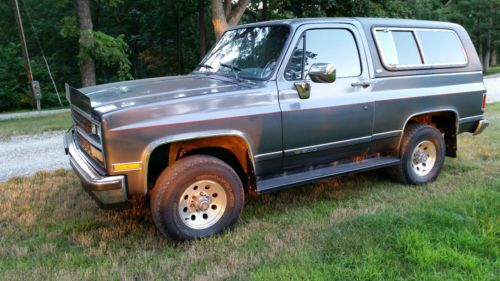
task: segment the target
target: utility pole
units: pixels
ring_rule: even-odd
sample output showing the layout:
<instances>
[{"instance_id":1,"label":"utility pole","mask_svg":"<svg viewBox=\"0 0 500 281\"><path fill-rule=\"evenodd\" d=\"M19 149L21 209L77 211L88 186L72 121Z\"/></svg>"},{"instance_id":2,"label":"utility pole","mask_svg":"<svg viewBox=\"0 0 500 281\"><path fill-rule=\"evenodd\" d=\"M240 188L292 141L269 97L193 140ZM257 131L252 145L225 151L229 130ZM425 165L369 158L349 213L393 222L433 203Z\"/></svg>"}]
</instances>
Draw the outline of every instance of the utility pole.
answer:
<instances>
[{"instance_id":1,"label":"utility pole","mask_svg":"<svg viewBox=\"0 0 500 281\"><path fill-rule=\"evenodd\" d=\"M35 96L33 88L33 78L31 66L27 47L26 42L24 30L21 18L21 15L18 2L17 0L11 0L13 7L19 34L19 41L21 46L22 54L24 59L24 63L27 74L28 81L31 95L32 95L32 102L33 106L36 102L37 110L40 110L40 104L39 100Z\"/></svg>"}]
</instances>

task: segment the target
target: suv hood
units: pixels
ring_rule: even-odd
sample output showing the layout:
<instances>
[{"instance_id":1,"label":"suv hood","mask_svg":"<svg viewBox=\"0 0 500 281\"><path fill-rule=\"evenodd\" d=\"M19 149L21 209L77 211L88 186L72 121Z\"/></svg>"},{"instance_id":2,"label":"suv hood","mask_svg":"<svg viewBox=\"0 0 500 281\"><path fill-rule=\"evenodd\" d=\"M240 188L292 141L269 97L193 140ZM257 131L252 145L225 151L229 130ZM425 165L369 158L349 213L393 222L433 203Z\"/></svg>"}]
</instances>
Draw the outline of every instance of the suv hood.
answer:
<instances>
[{"instance_id":1,"label":"suv hood","mask_svg":"<svg viewBox=\"0 0 500 281\"><path fill-rule=\"evenodd\" d=\"M72 105L79 107L86 111L93 109L101 114L127 107L141 105L155 102L213 94L247 88L237 83L225 80L219 77L202 75L189 75L185 76L163 77L156 78L135 80L106 84L83 88L78 90L70 89L70 100ZM88 108L83 108L82 104L86 104Z\"/></svg>"}]
</instances>

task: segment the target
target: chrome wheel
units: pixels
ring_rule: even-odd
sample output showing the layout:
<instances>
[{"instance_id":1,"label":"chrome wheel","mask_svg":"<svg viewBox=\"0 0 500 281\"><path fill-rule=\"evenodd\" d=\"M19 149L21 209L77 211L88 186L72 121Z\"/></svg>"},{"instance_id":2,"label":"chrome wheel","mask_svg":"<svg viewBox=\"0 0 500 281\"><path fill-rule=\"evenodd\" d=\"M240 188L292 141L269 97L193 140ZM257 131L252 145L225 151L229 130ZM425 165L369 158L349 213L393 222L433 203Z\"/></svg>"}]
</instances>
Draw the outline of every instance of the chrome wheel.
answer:
<instances>
[{"instance_id":1,"label":"chrome wheel","mask_svg":"<svg viewBox=\"0 0 500 281\"><path fill-rule=\"evenodd\" d=\"M227 197L224 188L217 182L210 180L200 180L190 185L184 192L180 198L178 211L182 222L187 226L194 229L204 229L213 225L219 221L223 215L227 204Z\"/></svg>"},{"instance_id":2,"label":"chrome wheel","mask_svg":"<svg viewBox=\"0 0 500 281\"><path fill-rule=\"evenodd\" d=\"M426 176L433 168L436 161L437 153L436 145L432 142L426 140L419 143L415 148L412 153L411 165L414 172L419 176Z\"/></svg>"}]
</instances>

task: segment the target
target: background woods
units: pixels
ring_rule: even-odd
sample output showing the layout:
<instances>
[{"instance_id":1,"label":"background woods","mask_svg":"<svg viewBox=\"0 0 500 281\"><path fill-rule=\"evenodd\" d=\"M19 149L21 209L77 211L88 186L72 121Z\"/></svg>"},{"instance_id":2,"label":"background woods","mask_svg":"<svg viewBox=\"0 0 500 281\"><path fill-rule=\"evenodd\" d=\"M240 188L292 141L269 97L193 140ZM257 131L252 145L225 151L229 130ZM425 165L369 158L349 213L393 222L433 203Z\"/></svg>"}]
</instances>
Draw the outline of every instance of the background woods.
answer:
<instances>
[{"instance_id":1,"label":"background woods","mask_svg":"<svg viewBox=\"0 0 500 281\"><path fill-rule=\"evenodd\" d=\"M243 23L286 18L305 17L364 16L409 18L450 21L462 24L468 31L482 59L484 68L495 66L497 62L497 53L500 46L500 0L361 0L351 1L327 0L182 0L19 0L35 80L39 80L42 87L44 108L59 104L44 61L44 55L51 69L57 86L61 91L65 82L78 87L121 80L189 73L227 27ZM11 1L0 1L0 111L33 108L24 68Z\"/></svg>"}]
</instances>

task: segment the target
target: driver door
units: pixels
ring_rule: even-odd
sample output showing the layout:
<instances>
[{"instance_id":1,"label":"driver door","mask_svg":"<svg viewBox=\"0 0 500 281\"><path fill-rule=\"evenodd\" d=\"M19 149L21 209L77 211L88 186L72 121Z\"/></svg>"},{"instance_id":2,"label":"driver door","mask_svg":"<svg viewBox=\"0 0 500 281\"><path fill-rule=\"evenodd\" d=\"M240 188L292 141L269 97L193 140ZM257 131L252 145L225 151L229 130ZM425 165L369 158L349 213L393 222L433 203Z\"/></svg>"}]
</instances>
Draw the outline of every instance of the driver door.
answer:
<instances>
[{"instance_id":1,"label":"driver door","mask_svg":"<svg viewBox=\"0 0 500 281\"><path fill-rule=\"evenodd\" d=\"M292 169L307 166L324 164L339 160L364 154L368 151L371 141L374 105L368 80L369 76L366 60L359 33L352 25L333 24L301 27L296 34L300 34L292 43L296 47L291 49L284 60L288 62L278 77L279 102L282 112L282 119L284 162L284 169ZM326 63L333 64L336 69L336 80L332 83L314 83L307 76L307 72L314 63ZM310 98L301 99L294 84L306 81L310 87Z\"/></svg>"}]
</instances>

